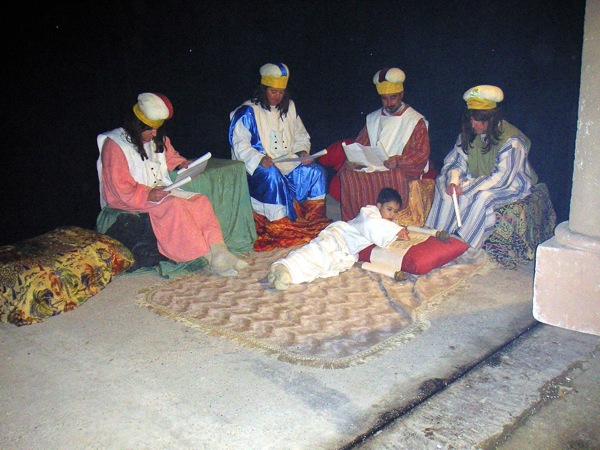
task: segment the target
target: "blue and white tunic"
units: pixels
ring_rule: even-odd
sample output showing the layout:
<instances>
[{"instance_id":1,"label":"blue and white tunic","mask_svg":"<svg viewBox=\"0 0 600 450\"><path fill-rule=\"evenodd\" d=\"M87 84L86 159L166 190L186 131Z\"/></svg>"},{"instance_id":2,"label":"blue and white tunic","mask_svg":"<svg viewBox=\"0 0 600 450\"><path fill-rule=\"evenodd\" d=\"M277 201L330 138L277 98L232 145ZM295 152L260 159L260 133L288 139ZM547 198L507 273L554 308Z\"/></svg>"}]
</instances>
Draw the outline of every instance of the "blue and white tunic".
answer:
<instances>
[{"instance_id":1,"label":"blue and white tunic","mask_svg":"<svg viewBox=\"0 0 600 450\"><path fill-rule=\"evenodd\" d=\"M326 198L326 173L322 166L314 162L309 165L303 165L297 162L276 163L273 167L265 168L260 165L260 161L267 154L274 159L280 157L295 157L295 153L303 151L310 152L310 137L296 111L294 102L290 101L289 110L286 116L281 118L276 107L267 110L248 100L230 114L229 141L232 159L245 162L253 211L264 216L271 222L287 216L295 222L294 200L301 202Z\"/></svg>"}]
</instances>

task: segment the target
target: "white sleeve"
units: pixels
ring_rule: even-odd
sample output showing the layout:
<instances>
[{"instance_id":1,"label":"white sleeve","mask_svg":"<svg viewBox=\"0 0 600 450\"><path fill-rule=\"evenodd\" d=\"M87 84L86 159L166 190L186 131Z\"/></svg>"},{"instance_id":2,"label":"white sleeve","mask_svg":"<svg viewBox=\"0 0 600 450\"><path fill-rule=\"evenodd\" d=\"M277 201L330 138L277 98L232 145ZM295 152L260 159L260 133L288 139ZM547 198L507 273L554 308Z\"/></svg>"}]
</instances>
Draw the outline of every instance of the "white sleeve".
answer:
<instances>
[{"instance_id":1,"label":"white sleeve","mask_svg":"<svg viewBox=\"0 0 600 450\"><path fill-rule=\"evenodd\" d=\"M443 166L435 180L436 188L440 193L445 193L447 187L450 182L450 170L458 170L460 174L460 179L464 181L467 177L468 167L468 161L466 156L460 146L460 136L459 136L453 148L444 159L444 163Z\"/></svg>"},{"instance_id":2,"label":"white sleeve","mask_svg":"<svg viewBox=\"0 0 600 450\"><path fill-rule=\"evenodd\" d=\"M402 230L403 227L396 223L386 219L383 219L375 206L371 205L362 208L356 218L347 222L359 231L359 233L372 243L380 247L386 247L396 240L398 232Z\"/></svg>"},{"instance_id":3,"label":"white sleeve","mask_svg":"<svg viewBox=\"0 0 600 450\"><path fill-rule=\"evenodd\" d=\"M252 147L251 142L252 137L251 133L244 125L242 120L238 120L234 128L232 139L232 152L235 158L244 162L246 167L246 170L251 176L262 159L265 155Z\"/></svg>"},{"instance_id":4,"label":"white sleeve","mask_svg":"<svg viewBox=\"0 0 600 450\"><path fill-rule=\"evenodd\" d=\"M292 151L293 153L297 153L303 151L310 153L311 144L310 141L310 136L307 131L300 117L296 115L296 119L294 125L294 143Z\"/></svg>"}]
</instances>

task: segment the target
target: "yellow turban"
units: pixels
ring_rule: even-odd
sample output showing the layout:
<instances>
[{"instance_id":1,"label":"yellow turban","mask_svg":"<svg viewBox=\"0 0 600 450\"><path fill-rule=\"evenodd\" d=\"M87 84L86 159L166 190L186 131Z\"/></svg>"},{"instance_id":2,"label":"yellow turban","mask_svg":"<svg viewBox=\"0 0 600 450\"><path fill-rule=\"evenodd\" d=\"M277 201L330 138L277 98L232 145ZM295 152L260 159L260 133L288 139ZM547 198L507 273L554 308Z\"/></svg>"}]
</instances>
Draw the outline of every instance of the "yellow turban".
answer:
<instances>
[{"instance_id":1,"label":"yellow turban","mask_svg":"<svg viewBox=\"0 0 600 450\"><path fill-rule=\"evenodd\" d=\"M496 108L498 103L502 101L504 97L501 89L495 86L489 85L479 85L468 90L464 93L463 98L467 103L467 108L474 110L488 110Z\"/></svg>"},{"instance_id":2,"label":"yellow turban","mask_svg":"<svg viewBox=\"0 0 600 450\"><path fill-rule=\"evenodd\" d=\"M264 65L260 68L261 82L263 85L279 89L286 89L289 77L289 69L285 64L281 63L273 64L269 63Z\"/></svg>"},{"instance_id":3,"label":"yellow turban","mask_svg":"<svg viewBox=\"0 0 600 450\"><path fill-rule=\"evenodd\" d=\"M376 73L373 78L373 82L376 86L377 91L379 95L385 95L403 92L403 83L405 80L405 74L401 69L395 68L384 68Z\"/></svg>"}]
</instances>

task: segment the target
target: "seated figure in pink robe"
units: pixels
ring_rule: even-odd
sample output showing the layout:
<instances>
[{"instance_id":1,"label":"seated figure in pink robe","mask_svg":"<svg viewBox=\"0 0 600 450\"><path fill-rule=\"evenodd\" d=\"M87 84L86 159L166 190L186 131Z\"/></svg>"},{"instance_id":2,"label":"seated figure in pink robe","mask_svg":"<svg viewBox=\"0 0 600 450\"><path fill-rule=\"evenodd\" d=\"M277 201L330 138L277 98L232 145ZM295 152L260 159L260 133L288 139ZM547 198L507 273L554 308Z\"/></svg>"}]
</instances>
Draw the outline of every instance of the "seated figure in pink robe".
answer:
<instances>
[{"instance_id":1,"label":"seated figure in pink robe","mask_svg":"<svg viewBox=\"0 0 600 450\"><path fill-rule=\"evenodd\" d=\"M170 119L174 111L170 102L163 94L141 93L133 109L133 113L124 126L101 134L97 138L100 155L97 162L101 206L133 212L148 213L160 253L175 262L184 262L203 257L207 259L213 272L221 276L234 276L249 264L230 253L225 245L220 225L209 200L206 196L177 189L168 191L164 188L172 183L168 171L187 167L190 162L176 151L161 127L166 119Z\"/></svg>"}]
</instances>

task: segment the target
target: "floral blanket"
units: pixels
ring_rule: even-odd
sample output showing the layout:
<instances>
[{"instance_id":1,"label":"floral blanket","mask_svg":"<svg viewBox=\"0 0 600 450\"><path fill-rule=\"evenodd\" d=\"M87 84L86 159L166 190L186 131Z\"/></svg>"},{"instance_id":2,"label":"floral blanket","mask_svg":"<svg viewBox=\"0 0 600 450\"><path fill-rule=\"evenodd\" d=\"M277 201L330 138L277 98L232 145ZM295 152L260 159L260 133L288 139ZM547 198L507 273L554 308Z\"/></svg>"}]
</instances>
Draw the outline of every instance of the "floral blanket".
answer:
<instances>
[{"instance_id":1,"label":"floral blanket","mask_svg":"<svg viewBox=\"0 0 600 450\"><path fill-rule=\"evenodd\" d=\"M41 322L52 316L74 309L104 288L115 276L127 270L134 262L131 252L118 241L97 232L77 227L66 227L57 229L37 237L0 247L0 321L14 324L20 326Z\"/></svg>"}]
</instances>

